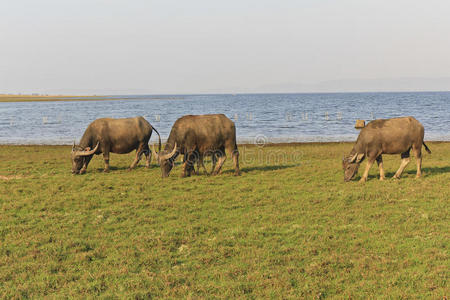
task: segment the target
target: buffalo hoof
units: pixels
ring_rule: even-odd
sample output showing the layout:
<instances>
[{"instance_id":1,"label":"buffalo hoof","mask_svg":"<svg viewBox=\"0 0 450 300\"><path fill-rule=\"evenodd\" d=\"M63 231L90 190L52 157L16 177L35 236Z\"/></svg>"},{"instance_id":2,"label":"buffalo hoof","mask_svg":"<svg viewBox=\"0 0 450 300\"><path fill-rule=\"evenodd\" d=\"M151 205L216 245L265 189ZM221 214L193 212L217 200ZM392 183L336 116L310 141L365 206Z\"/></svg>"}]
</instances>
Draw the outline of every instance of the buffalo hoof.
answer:
<instances>
[{"instance_id":1,"label":"buffalo hoof","mask_svg":"<svg viewBox=\"0 0 450 300\"><path fill-rule=\"evenodd\" d=\"M385 180L385 177L379 177L381 178L378 180L383 181Z\"/></svg>"},{"instance_id":2,"label":"buffalo hoof","mask_svg":"<svg viewBox=\"0 0 450 300\"><path fill-rule=\"evenodd\" d=\"M399 176L395 175L391 178L394 180L398 180L401 178Z\"/></svg>"},{"instance_id":3,"label":"buffalo hoof","mask_svg":"<svg viewBox=\"0 0 450 300\"><path fill-rule=\"evenodd\" d=\"M242 174L238 171L234 173L234 176L239 176Z\"/></svg>"},{"instance_id":4,"label":"buffalo hoof","mask_svg":"<svg viewBox=\"0 0 450 300\"><path fill-rule=\"evenodd\" d=\"M364 183L368 180L366 178L362 178L358 181L361 183Z\"/></svg>"},{"instance_id":5,"label":"buffalo hoof","mask_svg":"<svg viewBox=\"0 0 450 300\"><path fill-rule=\"evenodd\" d=\"M417 174L415 178L418 179L422 177L421 173L420 175L419 173L418 176Z\"/></svg>"},{"instance_id":6,"label":"buffalo hoof","mask_svg":"<svg viewBox=\"0 0 450 300\"><path fill-rule=\"evenodd\" d=\"M104 169L103 172L105 173L109 173L110 170L108 169Z\"/></svg>"}]
</instances>

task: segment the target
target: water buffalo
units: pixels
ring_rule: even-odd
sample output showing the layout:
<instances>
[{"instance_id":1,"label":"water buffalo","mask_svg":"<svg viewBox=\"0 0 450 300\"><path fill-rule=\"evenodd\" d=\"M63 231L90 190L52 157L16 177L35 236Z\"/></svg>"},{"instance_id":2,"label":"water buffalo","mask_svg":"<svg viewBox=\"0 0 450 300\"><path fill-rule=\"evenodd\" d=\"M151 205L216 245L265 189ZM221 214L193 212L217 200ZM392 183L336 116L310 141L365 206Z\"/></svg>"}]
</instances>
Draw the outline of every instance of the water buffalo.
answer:
<instances>
[{"instance_id":1,"label":"water buffalo","mask_svg":"<svg viewBox=\"0 0 450 300\"><path fill-rule=\"evenodd\" d=\"M394 177L398 179L407 165L410 161L410 150L413 149L417 164L417 173L416 178L421 177L421 172L422 154L421 149L423 145L428 153L432 153L424 142L424 128L421 123L412 117L400 117L402 118L382 119L371 121L367 126L362 129L352 150L348 156L343 158L344 180L349 181L356 175L360 164L367 157L367 164L363 175L360 181L364 183L367 179L369 170L376 159L380 173L380 180L385 180L382 157L382 154L401 154L402 162Z\"/></svg>"},{"instance_id":2,"label":"water buffalo","mask_svg":"<svg viewBox=\"0 0 450 300\"><path fill-rule=\"evenodd\" d=\"M223 164L226 159L225 148L232 156L235 169L235 175L240 175L239 164L239 154L236 142L236 132L234 123L223 114L213 114L211 115L189 115L179 118L174 124L172 128L164 150L156 153L152 146L152 151L160 165L162 173L162 177L167 177L174 165L174 161L179 154L184 154L182 177L190 176L194 169L194 164L196 161L203 165L203 156L212 156L213 164L213 168L212 175L219 174Z\"/></svg>"},{"instance_id":3,"label":"water buffalo","mask_svg":"<svg viewBox=\"0 0 450 300\"><path fill-rule=\"evenodd\" d=\"M150 123L142 117L120 119L104 118L95 120L88 126L83 135L78 146L74 144L72 150L72 174L81 174L85 173L88 165L94 154L103 154L105 165L104 171L109 172L109 152L123 154L136 150L136 156L129 169L130 170L136 166L143 153L146 157L146 167L150 167L151 153L148 144L153 130L158 134L159 140L159 149L161 149L161 142L158 131L150 125Z\"/></svg>"}]
</instances>

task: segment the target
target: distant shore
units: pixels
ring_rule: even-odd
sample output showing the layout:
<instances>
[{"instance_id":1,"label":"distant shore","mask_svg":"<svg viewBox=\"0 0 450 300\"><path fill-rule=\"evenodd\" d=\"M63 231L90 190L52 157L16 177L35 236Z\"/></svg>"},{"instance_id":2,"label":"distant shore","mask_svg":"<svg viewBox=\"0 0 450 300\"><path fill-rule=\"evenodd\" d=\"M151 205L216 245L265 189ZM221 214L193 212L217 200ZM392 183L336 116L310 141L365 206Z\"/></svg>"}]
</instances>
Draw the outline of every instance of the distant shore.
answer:
<instances>
[{"instance_id":1,"label":"distant shore","mask_svg":"<svg viewBox=\"0 0 450 300\"><path fill-rule=\"evenodd\" d=\"M85 96L63 95L20 95L0 94L0 102L23 102L46 101L92 101L105 100L109 100L106 96Z\"/></svg>"},{"instance_id":2,"label":"distant shore","mask_svg":"<svg viewBox=\"0 0 450 300\"><path fill-rule=\"evenodd\" d=\"M128 96L124 97L119 96L99 95L87 95L83 96L69 95L22 95L4 94L0 94L0 102L36 102L49 101L47 102L56 101L107 101L130 100L150 100L137 97L132 97ZM151 98L151 100L166 100L181 99L178 97L162 97L156 96Z\"/></svg>"}]
</instances>

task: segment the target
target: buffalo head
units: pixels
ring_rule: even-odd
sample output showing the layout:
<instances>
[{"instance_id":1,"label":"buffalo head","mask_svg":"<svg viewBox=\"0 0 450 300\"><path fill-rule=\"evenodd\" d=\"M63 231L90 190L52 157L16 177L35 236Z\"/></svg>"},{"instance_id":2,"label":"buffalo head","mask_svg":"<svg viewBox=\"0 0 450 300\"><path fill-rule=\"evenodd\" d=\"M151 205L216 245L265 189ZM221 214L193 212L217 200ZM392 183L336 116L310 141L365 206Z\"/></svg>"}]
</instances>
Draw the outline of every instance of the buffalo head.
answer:
<instances>
[{"instance_id":1,"label":"buffalo head","mask_svg":"<svg viewBox=\"0 0 450 300\"><path fill-rule=\"evenodd\" d=\"M177 144L175 143L173 150L169 153L165 150L166 151L161 151L157 154L156 152L153 145L152 146L152 152L154 156L160 165L162 174L162 177L168 177L170 172L174 165L174 157L177 151Z\"/></svg>"},{"instance_id":2,"label":"buffalo head","mask_svg":"<svg viewBox=\"0 0 450 300\"><path fill-rule=\"evenodd\" d=\"M95 148L91 150L89 146L83 149L81 147L73 145L72 150L71 156L72 164L72 174L82 174L86 171L87 165L95 152L96 152L99 146L99 142L98 142Z\"/></svg>"},{"instance_id":3,"label":"buffalo head","mask_svg":"<svg viewBox=\"0 0 450 300\"><path fill-rule=\"evenodd\" d=\"M344 171L344 181L347 182L354 178L358 171L358 169L362 160L363 160L365 155L356 153L347 157L344 157L342 162Z\"/></svg>"}]
</instances>

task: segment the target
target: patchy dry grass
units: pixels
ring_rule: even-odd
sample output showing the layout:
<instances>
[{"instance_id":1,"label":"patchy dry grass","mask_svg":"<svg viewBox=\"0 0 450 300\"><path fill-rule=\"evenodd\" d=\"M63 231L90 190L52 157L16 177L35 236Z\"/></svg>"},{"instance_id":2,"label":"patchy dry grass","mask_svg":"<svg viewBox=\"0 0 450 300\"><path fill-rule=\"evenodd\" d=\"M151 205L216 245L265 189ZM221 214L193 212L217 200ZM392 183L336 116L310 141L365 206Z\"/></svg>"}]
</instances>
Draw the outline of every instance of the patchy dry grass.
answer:
<instances>
[{"instance_id":1,"label":"patchy dry grass","mask_svg":"<svg viewBox=\"0 0 450 300\"><path fill-rule=\"evenodd\" d=\"M429 143L433 155L425 154L423 165L424 177L416 181L414 159L401 180L378 181L375 166L366 185L356 182L344 183L340 158L352 148L350 144L329 144L278 145L262 147L240 146L242 177L233 177L231 159L227 160L224 174L214 177L203 175L180 179L180 166L176 167L169 178L162 180L158 166L127 171L133 155L111 155L111 173L104 175L102 157L94 157L86 175L74 176L70 174L70 146L0 146L0 175L9 179L0 181L0 297L107 297L148 298L152 297L217 298L430 298L438 299L448 295L449 253L450 143ZM386 174L392 176L400 163L399 156L385 156Z\"/></svg>"}]
</instances>

